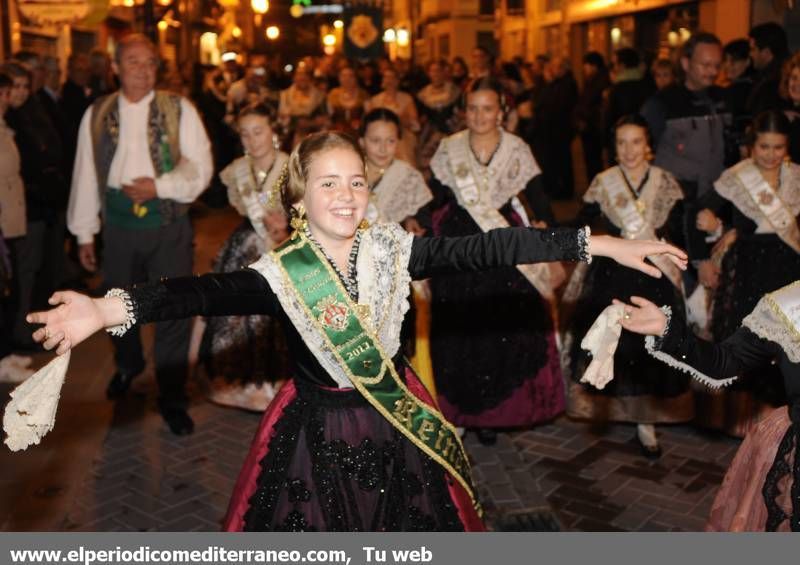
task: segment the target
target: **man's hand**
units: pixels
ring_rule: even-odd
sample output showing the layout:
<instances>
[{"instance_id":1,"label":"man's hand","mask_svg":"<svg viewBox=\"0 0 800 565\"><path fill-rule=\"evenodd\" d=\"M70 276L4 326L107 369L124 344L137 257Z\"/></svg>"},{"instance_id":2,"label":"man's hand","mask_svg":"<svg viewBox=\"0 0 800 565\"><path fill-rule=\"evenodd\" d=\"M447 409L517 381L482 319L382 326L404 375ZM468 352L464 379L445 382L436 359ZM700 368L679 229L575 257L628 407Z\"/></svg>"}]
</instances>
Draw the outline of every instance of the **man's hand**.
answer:
<instances>
[{"instance_id":1,"label":"man's hand","mask_svg":"<svg viewBox=\"0 0 800 565\"><path fill-rule=\"evenodd\" d=\"M132 180L132 184L123 184L122 189L123 193L131 199L135 204L141 204L157 197L157 193L154 179L150 177L139 177Z\"/></svg>"},{"instance_id":2,"label":"man's hand","mask_svg":"<svg viewBox=\"0 0 800 565\"><path fill-rule=\"evenodd\" d=\"M95 272L97 267L94 242L91 243L81 244L80 243L78 251L79 259L82 266L89 272Z\"/></svg>"}]
</instances>

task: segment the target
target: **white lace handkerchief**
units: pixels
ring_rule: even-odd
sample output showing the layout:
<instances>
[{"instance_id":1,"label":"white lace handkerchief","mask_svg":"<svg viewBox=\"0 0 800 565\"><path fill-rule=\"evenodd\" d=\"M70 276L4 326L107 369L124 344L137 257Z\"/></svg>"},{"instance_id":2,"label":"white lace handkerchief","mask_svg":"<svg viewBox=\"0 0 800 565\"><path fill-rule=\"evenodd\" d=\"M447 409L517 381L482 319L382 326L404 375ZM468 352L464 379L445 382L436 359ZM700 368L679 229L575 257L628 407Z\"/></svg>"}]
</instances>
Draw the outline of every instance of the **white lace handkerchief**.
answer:
<instances>
[{"instance_id":1,"label":"white lace handkerchief","mask_svg":"<svg viewBox=\"0 0 800 565\"><path fill-rule=\"evenodd\" d=\"M6 407L3 419L3 428L6 435L5 444L13 451L26 450L30 445L39 444L43 436L53 429L60 393L68 367L70 356L70 351L56 357L11 392L11 400Z\"/></svg>"},{"instance_id":2,"label":"white lace handkerchief","mask_svg":"<svg viewBox=\"0 0 800 565\"><path fill-rule=\"evenodd\" d=\"M614 355L617 348L622 329L621 322L624 311L624 305L609 305L597 318L581 342L581 348L591 353L593 358L582 377L581 382L589 383L600 391L614 378Z\"/></svg>"}]
</instances>

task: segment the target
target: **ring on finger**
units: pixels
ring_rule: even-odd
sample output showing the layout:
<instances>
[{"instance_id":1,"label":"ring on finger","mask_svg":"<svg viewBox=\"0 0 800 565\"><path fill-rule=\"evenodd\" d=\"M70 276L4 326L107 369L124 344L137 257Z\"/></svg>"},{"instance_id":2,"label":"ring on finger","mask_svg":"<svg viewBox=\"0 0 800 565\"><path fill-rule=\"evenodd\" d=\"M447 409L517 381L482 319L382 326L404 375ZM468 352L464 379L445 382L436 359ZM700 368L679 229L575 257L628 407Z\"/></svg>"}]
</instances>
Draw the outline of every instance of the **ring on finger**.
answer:
<instances>
[{"instance_id":1,"label":"ring on finger","mask_svg":"<svg viewBox=\"0 0 800 565\"><path fill-rule=\"evenodd\" d=\"M631 312L626 310L624 313L624 319L629 320L631 317Z\"/></svg>"},{"instance_id":2,"label":"ring on finger","mask_svg":"<svg viewBox=\"0 0 800 565\"><path fill-rule=\"evenodd\" d=\"M46 341L50 339L50 335L49 330L45 325L44 331L45 333L44 332L45 341Z\"/></svg>"}]
</instances>

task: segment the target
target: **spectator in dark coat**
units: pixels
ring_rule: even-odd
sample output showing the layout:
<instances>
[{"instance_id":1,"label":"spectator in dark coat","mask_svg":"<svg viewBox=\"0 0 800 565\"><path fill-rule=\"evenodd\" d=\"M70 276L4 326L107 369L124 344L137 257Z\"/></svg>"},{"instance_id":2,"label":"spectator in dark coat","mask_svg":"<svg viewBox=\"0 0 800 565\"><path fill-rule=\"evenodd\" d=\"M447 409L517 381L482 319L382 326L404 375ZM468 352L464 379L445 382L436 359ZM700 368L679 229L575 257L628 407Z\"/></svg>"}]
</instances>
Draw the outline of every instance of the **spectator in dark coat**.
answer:
<instances>
[{"instance_id":1,"label":"spectator in dark coat","mask_svg":"<svg viewBox=\"0 0 800 565\"><path fill-rule=\"evenodd\" d=\"M552 58L545 71L546 82L534 107L532 146L537 160L542 169L546 190L553 199L571 199L574 191L574 178L570 145L575 133L572 124L573 116L578 96L577 84L569 66L569 60L562 58Z\"/></svg>"},{"instance_id":2,"label":"spectator in dark coat","mask_svg":"<svg viewBox=\"0 0 800 565\"><path fill-rule=\"evenodd\" d=\"M757 73L754 79L754 84L747 101L747 108L752 117L767 110L780 108L781 104L779 93L779 87L783 63L789 55L788 42L785 30L778 23L768 22L754 27L749 33L750 55L753 66Z\"/></svg>"},{"instance_id":3,"label":"spectator in dark coat","mask_svg":"<svg viewBox=\"0 0 800 565\"><path fill-rule=\"evenodd\" d=\"M608 92L605 116L605 125L606 137L610 157L612 157L615 150L612 133L615 125L622 116L639 113L642 106L655 90L651 82L644 80L644 74L641 67L641 60L638 52L631 48L620 48L613 55L612 85Z\"/></svg>"},{"instance_id":4,"label":"spectator in dark coat","mask_svg":"<svg viewBox=\"0 0 800 565\"><path fill-rule=\"evenodd\" d=\"M603 94L610 84L609 73L604 59L600 53L593 51L586 54L583 59L583 88L578 99L575 113L577 128L581 135L587 178L592 179L605 168L603 163L602 154L604 142L603 114Z\"/></svg>"}]
</instances>

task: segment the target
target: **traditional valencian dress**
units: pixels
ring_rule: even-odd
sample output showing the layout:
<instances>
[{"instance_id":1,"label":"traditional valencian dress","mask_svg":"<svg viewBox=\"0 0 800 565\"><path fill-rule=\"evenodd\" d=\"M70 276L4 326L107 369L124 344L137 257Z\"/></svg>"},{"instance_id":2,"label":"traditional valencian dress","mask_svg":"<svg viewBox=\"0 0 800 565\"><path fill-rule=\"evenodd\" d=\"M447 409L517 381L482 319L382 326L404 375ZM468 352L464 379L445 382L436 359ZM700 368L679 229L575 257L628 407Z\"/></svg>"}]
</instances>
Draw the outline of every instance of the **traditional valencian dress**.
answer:
<instances>
[{"instance_id":1,"label":"traditional valencian dress","mask_svg":"<svg viewBox=\"0 0 800 565\"><path fill-rule=\"evenodd\" d=\"M369 202L365 218L371 223L382 222L390 222L399 223L407 218L415 216L423 207L433 200L433 196L420 172L405 161L396 158L385 170L382 176L371 189Z\"/></svg>"},{"instance_id":2,"label":"traditional valencian dress","mask_svg":"<svg viewBox=\"0 0 800 565\"><path fill-rule=\"evenodd\" d=\"M639 336L623 330L614 358L614 379L600 391L580 382L591 360L590 354L580 348L581 341L597 318L614 298L629 301L631 296L641 296L659 304L670 305L676 314L684 310L681 272L674 264L663 258L649 258L665 275L657 279L603 258L599 258L584 270L580 266L564 293L571 320L564 324L568 329L564 342L568 354L565 364L570 374L568 412L571 417L598 420L625 421L645 424L688 421L693 417L693 405L687 376L655 360L646 354ZM679 246L685 246L683 193L675 178L665 170L651 165L639 187L632 186L621 167L615 166L596 176L583 198L585 204L578 217L578 222L591 222L601 216L604 222L603 231L627 239L654 240L662 237Z\"/></svg>"},{"instance_id":3,"label":"traditional valencian dress","mask_svg":"<svg viewBox=\"0 0 800 565\"><path fill-rule=\"evenodd\" d=\"M446 416L458 426L483 428L523 426L551 419L564 410L564 389L549 301L553 296L548 265L524 265L498 270L488 275L466 272L437 277L431 281L432 299L431 351L439 401ZM470 147L468 129L443 139L431 162L432 177L430 186L434 193L433 232L439 236L461 236L485 232L498 227L527 225L535 219L553 223L552 213L541 185L540 170L527 144L520 138L501 130L500 142L488 165L481 164ZM531 218L521 200L527 200L536 218Z\"/></svg>"},{"instance_id":4,"label":"traditional valencian dress","mask_svg":"<svg viewBox=\"0 0 800 565\"><path fill-rule=\"evenodd\" d=\"M715 297L711 329L715 340L720 341L735 333L744 318L755 306L760 296L780 288L800 278L800 231L797 220L800 209L800 166L789 161L781 166L777 191L768 184L752 159L746 159L724 172L714 185L714 190L705 197L700 207L709 208L722 218L727 228L736 229L736 239L722 259L720 281ZM732 386L727 396L724 416L718 424L731 434L743 436L770 404L781 404L785 402L784 392L776 373L775 378L743 379Z\"/></svg>"},{"instance_id":5,"label":"traditional valencian dress","mask_svg":"<svg viewBox=\"0 0 800 565\"><path fill-rule=\"evenodd\" d=\"M271 383L291 377L285 338L277 318L266 316L239 316L209 317L200 350L210 377L222 377L234 387L226 387L227 396L241 397L237 404L262 411L271 398ZM256 172L249 157L242 157L234 161L219 174L227 189L229 202L244 218L242 222L221 247L212 268L215 273L233 272L253 263L262 255L274 247L263 223L265 212L270 205L269 198L272 189L289 157L284 152L277 152L272 166L265 174Z\"/></svg>"},{"instance_id":6,"label":"traditional valencian dress","mask_svg":"<svg viewBox=\"0 0 800 565\"><path fill-rule=\"evenodd\" d=\"M723 342L716 344L699 339L682 324L670 322L663 338L646 337L647 347L655 356L674 367L684 370L704 383L714 386L729 385L743 374L757 372L777 362L790 404L771 411L750 429L733 460L713 503L706 529L712 531L800 531L800 499L797 489L800 484L800 459L797 455L797 447L800 440L800 280L761 298L754 309L744 320L741 327Z\"/></svg>"},{"instance_id":7,"label":"traditional valencian dress","mask_svg":"<svg viewBox=\"0 0 800 565\"><path fill-rule=\"evenodd\" d=\"M340 274L305 227L250 267L237 272L167 280L129 289L131 312L138 323L197 315L265 314L278 317L284 326L295 367L294 379L283 386L264 416L238 480L225 523L226 530L483 530L467 458L455 429L444 418L400 353L400 326L408 307L409 281L459 271L476 271L542 261L587 259L587 230L499 230L464 238L415 238L396 224L378 224L357 232L348 273ZM482 351L471 351L472 359L480 359Z\"/></svg>"}]
</instances>

